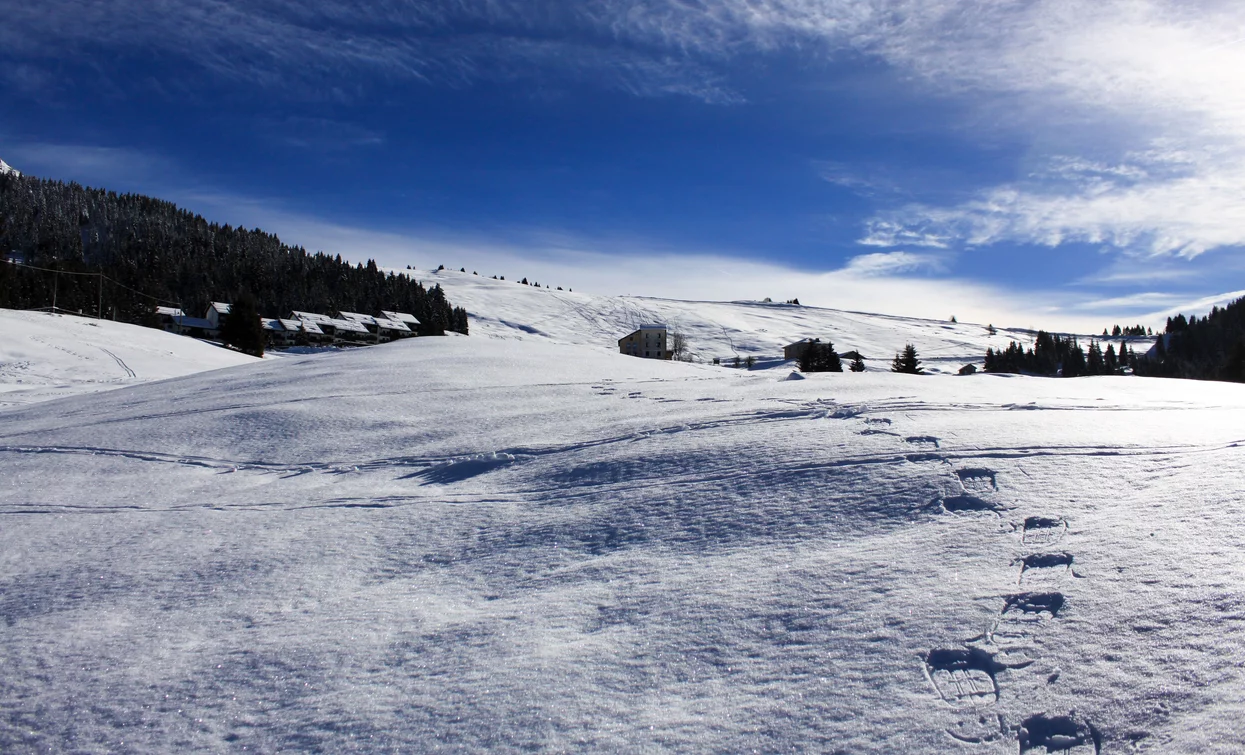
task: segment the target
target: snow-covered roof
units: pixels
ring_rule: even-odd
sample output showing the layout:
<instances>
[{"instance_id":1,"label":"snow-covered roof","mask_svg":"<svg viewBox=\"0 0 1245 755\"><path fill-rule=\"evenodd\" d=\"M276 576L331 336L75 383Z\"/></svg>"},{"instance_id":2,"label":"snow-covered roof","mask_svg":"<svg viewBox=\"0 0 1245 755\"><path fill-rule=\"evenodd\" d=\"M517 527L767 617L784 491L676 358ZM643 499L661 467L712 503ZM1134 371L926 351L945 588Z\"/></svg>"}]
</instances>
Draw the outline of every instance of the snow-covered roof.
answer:
<instances>
[{"instance_id":1,"label":"snow-covered roof","mask_svg":"<svg viewBox=\"0 0 1245 755\"><path fill-rule=\"evenodd\" d=\"M292 318L303 321L308 321L320 323L332 323L334 319L329 316L316 313L299 311L292 311Z\"/></svg>"},{"instance_id":2,"label":"snow-covered roof","mask_svg":"<svg viewBox=\"0 0 1245 755\"><path fill-rule=\"evenodd\" d=\"M304 320L302 321L296 321L301 327L304 332L311 335L324 335L324 333L317 322L308 320ZM297 331L297 328L292 329Z\"/></svg>"},{"instance_id":3,"label":"snow-covered roof","mask_svg":"<svg viewBox=\"0 0 1245 755\"><path fill-rule=\"evenodd\" d=\"M339 318L367 324L375 324L376 320L373 316L358 313L342 311L339 311Z\"/></svg>"},{"instance_id":4,"label":"snow-covered roof","mask_svg":"<svg viewBox=\"0 0 1245 755\"><path fill-rule=\"evenodd\" d=\"M365 326L361 323L353 320L341 319L333 319L325 324L333 326L338 332L351 332L367 334L369 332Z\"/></svg>"},{"instance_id":5,"label":"snow-covered roof","mask_svg":"<svg viewBox=\"0 0 1245 755\"><path fill-rule=\"evenodd\" d=\"M284 329L291 332L297 332L301 329L303 324L301 321L294 319L290 319L280 318L279 321Z\"/></svg>"},{"instance_id":6,"label":"snow-covered roof","mask_svg":"<svg viewBox=\"0 0 1245 755\"><path fill-rule=\"evenodd\" d=\"M281 331L285 330L280 320L271 318L264 318L260 318L263 329L274 331Z\"/></svg>"},{"instance_id":7,"label":"snow-covered roof","mask_svg":"<svg viewBox=\"0 0 1245 755\"><path fill-rule=\"evenodd\" d=\"M231 312L231 303L213 302L209 305L209 308L215 310L218 314L227 315Z\"/></svg>"},{"instance_id":8,"label":"snow-covered roof","mask_svg":"<svg viewBox=\"0 0 1245 755\"><path fill-rule=\"evenodd\" d=\"M185 315L184 311L179 308L156 306L156 315L175 317L184 317Z\"/></svg>"},{"instance_id":9,"label":"snow-covered roof","mask_svg":"<svg viewBox=\"0 0 1245 755\"><path fill-rule=\"evenodd\" d=\"M666 325L662 324L645 324L639 326L636 330L667 330Z\"/></svg>"},{"instance_id":10,"label":"snow-covered roof","mask_svg":"<svg viewBox=\"0 0 1245 755\"><path fill-rule=\"evenodd\" d=\"M381 315L385 318L394 321L402 322L407 324L416 326L420 325L420 321L416 317L411 314L402 312L381 310Z\"/></svg>"},{"instance_id":11,"label":"snow-covered roof","mask_svg":"<svg viewBox=\"0 0 1245 755\"><path fill-rule=\"evenodd\" d=\"M375 322L380 330L393 330L406 332L410 332L410 328L405 323L396 320L380 318L375 318Z\"/></svg>"}]
</instances>

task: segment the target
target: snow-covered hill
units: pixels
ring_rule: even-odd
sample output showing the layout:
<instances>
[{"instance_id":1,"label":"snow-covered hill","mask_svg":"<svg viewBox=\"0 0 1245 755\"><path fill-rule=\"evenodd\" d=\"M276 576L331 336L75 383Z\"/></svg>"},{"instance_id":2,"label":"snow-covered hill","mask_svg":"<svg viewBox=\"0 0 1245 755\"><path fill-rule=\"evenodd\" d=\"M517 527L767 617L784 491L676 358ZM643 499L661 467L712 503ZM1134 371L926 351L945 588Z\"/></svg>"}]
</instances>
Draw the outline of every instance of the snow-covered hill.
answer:
<instances>
[{"instance_id":1,"label":"snow-covered hill","mask_svg":"<svg viewBox=\"0 0 1245 755\"><path fill-rule=\"evenodd\" d=\"M870 370L888 370L892 358L908 344L915 345L929 372L954 373L966 363L981 364L987 347L1005 348L1011 340L1031 344L1035 330L998 327L992 336L986 324L957 323L774 303L752 302L701 302L668 300L631 296L601 296L536 287L455 271L399 270L429 285L440 284L451 302L468 310L472 334L594 346L606 351L617 351L617 340L643 323L657 322L685 335L691 354L699 361L752 356L762 359L782 357L782 346L808 337L831 341L839 352L859 350ZM1128 339L1135 349L1146 350L1152 339ZM1110 340L1118 347L1121 339Z\"/></svg>"},{"instance_id":2,"label":"snow-covered hill","mask_svg":"<svg viewBox=\"0 0 1245 755\"><path fill-rule=\"evenodd\" d=\"M21 173L7 164L2 160L0 160L0 175L7 174L11 174L20 177Z\"/></svg>"},{"instance_id":3,"label":"snow-covered hill","mask_svg":"<svg viewBox=\"0 0 1245 755\"><path fill-rule=\"evenodd\" d=\"M255 358L188 338L129 324L58 314L0 309L0 408L113 388L253 362Z\"/></svg>"},{"instance_id":4,"label":"snow-covered hill","mask_svg":"<svg viewBox=\"0 0 1245 755\"><path fill-rule=\"evenodd\" d=\"M0 751L761 752L995 753L1238 752L1245 714L1245 569L1240 470L1245 468L1245 386L1126 378L1049 379L840 373L783 381L784 370L749 371L620 357L606 347L474 336L418 339L347 352L275 360L0 412ZM581 331L578 322L526 322L531 306L515 304L514 321L547 333Z\"/></svg>"}]
</instances>

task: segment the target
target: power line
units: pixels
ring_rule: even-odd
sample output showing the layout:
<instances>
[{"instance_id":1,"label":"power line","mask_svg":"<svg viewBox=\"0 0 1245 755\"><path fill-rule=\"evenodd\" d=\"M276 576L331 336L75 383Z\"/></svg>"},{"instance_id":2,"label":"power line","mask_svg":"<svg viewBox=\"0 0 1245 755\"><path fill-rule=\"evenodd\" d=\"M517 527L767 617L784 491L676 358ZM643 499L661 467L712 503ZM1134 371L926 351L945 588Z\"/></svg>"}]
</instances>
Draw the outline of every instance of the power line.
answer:
<instances>
[{"instance_id":1,"label":"power line","mask_svg":"<svg viewBox=\"0 0 1245 755\"><path fill-rule=\"evenodd\" d=\"M160 303L181 306L180 302L174 302L161 299L128 286L100 272L78 272L47 268L9 260L7 263L20 267L63 275L96 276L126 290Z\"/></svg>"}]
</instances>

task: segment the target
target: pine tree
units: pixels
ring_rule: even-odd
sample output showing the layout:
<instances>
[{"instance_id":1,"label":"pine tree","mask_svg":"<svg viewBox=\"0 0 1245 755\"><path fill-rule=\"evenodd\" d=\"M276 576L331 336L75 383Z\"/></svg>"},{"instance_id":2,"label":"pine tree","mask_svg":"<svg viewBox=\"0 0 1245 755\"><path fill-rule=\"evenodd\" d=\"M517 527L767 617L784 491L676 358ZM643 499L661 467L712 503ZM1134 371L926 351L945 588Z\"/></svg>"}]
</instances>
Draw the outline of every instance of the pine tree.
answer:
<instances>
[{"instance_id":1,"label":"pine tree","mask_svg":"<svg viewBox=\"0 0 1245 755\"><path fill-rule=\"evenodd\" d=\"M897 353L892 363L891 371L894 372L910 374L924 374L919 361L915 347L911 344L907 344L901 353Z\"/></svg>"},{"instance_id":2,"label":"pine tree","mask_svg":"<svg viewBox=\"0 0 1245 755\"><path fill-rule=\"evenodd\" d=\"M1121 370L1119 364L1114 348L1113 344L1108 344L1103 360L1106 374L1120 374Z\"/></svg>"},{"instance_id":3,"label":"pine tree","mask_svg":"<svg viewBox=\"0 0 1245 755\"><path fill-rule=\"evenodd\" d=\"M816 371L817 359L816 351L819 344L819 339L815 339L806 343L800 354L798 361L798 367L801 372L812 372Z\"/></svg>"},{"instance_id":4,"label":"pine tree","mask_svg":"<svg viewBox=\"0 0 1245 755\"><path fill-rule=\"evenodd\" d=\"M862 358L858 352L852 361L849 368L851 372L864 372L866 368Z\"/></svg>"},{"instance_id":5,"label":"pine tree","mask_svg":"<svg viewBox=\"0 0 1245 755\"><path fill-rule=\"evenodd\" d=\"M262 357L264 353L265 335L255 300L249 293L243 292L233 301L229 314L222 325L220 332L222 342L250 355Z\"/></svg>"}]
</instances>

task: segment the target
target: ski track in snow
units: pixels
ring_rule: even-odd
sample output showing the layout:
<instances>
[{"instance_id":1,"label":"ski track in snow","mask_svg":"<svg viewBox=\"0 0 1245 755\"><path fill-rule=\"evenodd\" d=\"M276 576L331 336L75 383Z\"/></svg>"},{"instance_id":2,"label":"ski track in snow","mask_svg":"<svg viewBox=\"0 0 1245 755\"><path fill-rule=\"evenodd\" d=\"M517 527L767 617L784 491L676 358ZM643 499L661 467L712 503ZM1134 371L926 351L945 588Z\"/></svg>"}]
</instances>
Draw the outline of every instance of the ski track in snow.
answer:
<instances>
[{"instance_id":1,"label":"ski track in snow","mask_svg":"<svg viewBox=\"0 0 1245 755\"><path fill-rule=\"evenodd\" d=\"M1237 386L1205 384L1190 398L1163 381L824 375L780 383L790 368L749 371L635 361L584 348L546 344L566 322L517 310L497 317L553 336L424 339L354 352L287 360L0 411L0 751L420 751L1072 753L1234 751L1245 627L1239 476L1245 397ZM613 310L566 295L580 322L604 329L654 316L622 299ZM110 344L67 348L102 363L108 349L142 376L148 370ZM758 332L724 322L721 329L748 354ZM756 307L773 331L775 308Z\"/></svg>"}]
</instances>

